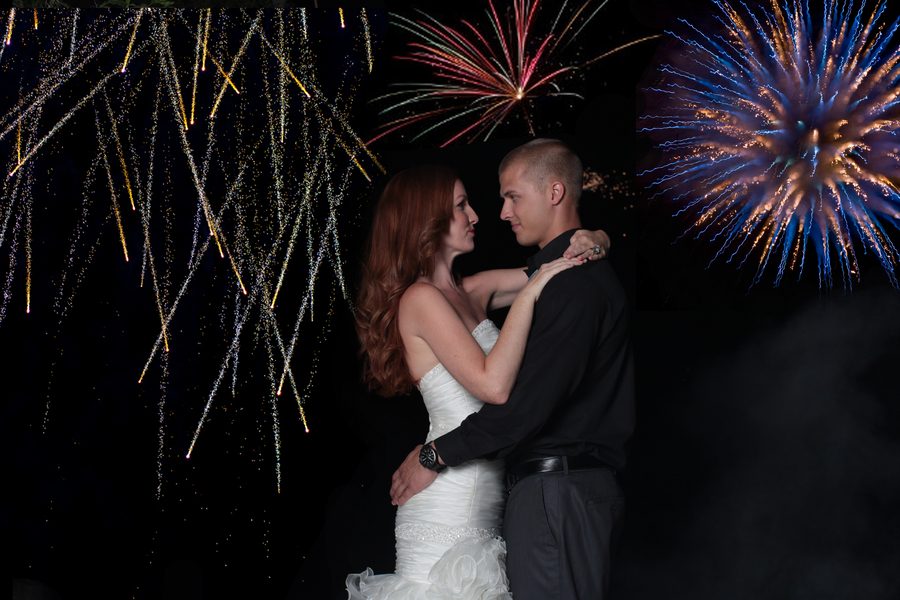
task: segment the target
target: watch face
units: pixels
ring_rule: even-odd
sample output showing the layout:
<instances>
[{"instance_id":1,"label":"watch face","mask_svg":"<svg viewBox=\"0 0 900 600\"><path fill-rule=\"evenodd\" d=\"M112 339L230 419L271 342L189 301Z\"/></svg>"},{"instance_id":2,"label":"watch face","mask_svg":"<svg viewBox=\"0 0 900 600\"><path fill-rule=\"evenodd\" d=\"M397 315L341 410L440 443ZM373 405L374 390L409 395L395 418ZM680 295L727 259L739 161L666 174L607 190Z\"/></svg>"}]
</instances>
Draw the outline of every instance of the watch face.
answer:
<instances>
[{"instance_id":1,"label":"watch face","mask_svg":"<svg viewBox=\"0 0 900 600\"><path fill-rule=\"evenodd\" d=\"M423 446L420 455L420 463L425 467L432 470L436 461L436 451L429 445Z\"/></svg>"}]
</instances>

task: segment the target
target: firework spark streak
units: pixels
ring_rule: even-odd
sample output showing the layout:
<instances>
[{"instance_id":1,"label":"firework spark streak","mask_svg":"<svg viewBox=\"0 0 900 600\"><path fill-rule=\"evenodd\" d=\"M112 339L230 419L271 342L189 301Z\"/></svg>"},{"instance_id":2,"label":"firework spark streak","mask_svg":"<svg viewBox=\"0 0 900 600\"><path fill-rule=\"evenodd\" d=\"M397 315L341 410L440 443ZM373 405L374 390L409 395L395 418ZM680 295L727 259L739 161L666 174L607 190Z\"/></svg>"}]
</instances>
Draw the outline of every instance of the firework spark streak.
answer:
<instances>
[{"instance_id":1,"label":"firework spark streak","mask_svg":"<svg viewBox=\"0 0 900 600\"><path fill-rule=\"evenodd\" d=\"M779 284L786 270L803 270L809 245L816 250L820 286L832 287L832 249L836 254L846 288L861 277L855 239L875 255L896 288L897 251L885 229L885 224L900 225L900 156L897 149L900 124L900 49L891 43L900 20L887 27L880 22L886 7L881 1L867 17L850 2L842 7L828 0L820 18L812 18L806 0L798 0L743 14L722 0L712 0L721 12L722 36L706 35L687 22L684 34L669 33L677 43L679 60L661 66L662 82L648 90L654 110L642 118L643 130L658 139L663 150L663 163L641 175L648 185L678 204L677 214L689 215L696 238L707 237L720 246L714 258L759 257L753 284L758 283L771 261L778 263L775 285Z\"/></svg>"},{"instance_id":2,"label":"firework spark streak","mask_svg":"<svg viewBox=\"0 0 900 600\"><path fill-rule=\"evenodd\" d=\"M234 329L225 333L204 406L186 417L196 424L189 449L178 449L181 456L192 454L229 368L233 395L237 388L237 364L242 341L255 335L264 351L270 397L263 408L272 418L278 484L281 478L280 451L285 413L275 394L287 379L299 409L290 413L308 431L304 406L317 368L315 352L304 383L290 359L303 348L302 335L316 334L310 323L317 285L328 277L344 278L337 229L356 207L345 200L351 185L366 186L366 169L382 168L351 127L347 114L352 99L332 90L360 88L347 80L367 75L373 51L367 16L349 10L343 15L350 42L332 57L316 57L311 37L320 21L334 28L334 14L268 10L87 10L41 11L41 33L30 31L32 13L10 11L6 40L18 40L5 50L0 88L0 148L6 168L0 191L0 242L9 268L0 277L0 321L17 307L9 301L16 286L17 266L24 263L25 313L36 313L41 297L32 298L32 257L38 237L47 237L45 215L52 212L76 217L53 309L60 328L93 258L111 244L100 244L101 234L116 232L123 272L135 274L135 293L152 294L154 335L145 340L149 355L137 380L140 384L149 373L159 377L157 466L157 496L162 494L167 405L176 371L191 352L178 347L183 330L179 308L214 276L220 295L211 297L211 307L222 314L233 312ZM62 155L74 166L66 170L85 180L78 191L53 189L56 177L47 177ZM128 241L133 243L142 236L140 288L137 283L137 260L128 265ZM295 325L290 341L280 333L290 321ZM134 211L119 210L126 192ZM43 205L59 192L60 208ZM30 27L19 44L22 20ZM51 408L48 394L45 413L45 431ZM217 68L205 71L207 55ZM326 287L347 290L344 281ZM285 313L276 314L276 297ZM317 337L324 338L327 321ZM51 251L40 248L40 259Z\"/></svg>"},{"instance_id":3,"label":"firework spark streak","mask_svg":"<svg viewBox=\"0 0 900 600\"><path fill-rule=\"evenodd\" d=\"M596 56L585 60L575 57L563 62L561 54L580 34L606 2L602 2L592 13L589 8L593 0L587 0L564 19L569 3L548 9L557 11L549 31L541 35L535 31L541 0L513 0L512 19L507 19L496 9L493 0L488 0L490 29L484 32L468 21L461 21L464 28L458 29L425 14L419 21L397 16L395 24L421 41L410 44L411 53L397 58L422 65L432 70L435 82L399 84L410 89L389 93L372 100L387 103L381 114L392 116L406 109L413 109L413 114L397 118L382 125L382 130L371 142L416 123L427 125L412 140L457 121L467 123L443 142L442 147L460 140L488 139L498 126L514 114L522 115L530 135L536 134L531 112L532 101L538 97L581 97L578 93L563 91L560 86L568 76L601 58ZM605 56L658 35L627 43L603 54Z\"/></svg>"}]
</instances>

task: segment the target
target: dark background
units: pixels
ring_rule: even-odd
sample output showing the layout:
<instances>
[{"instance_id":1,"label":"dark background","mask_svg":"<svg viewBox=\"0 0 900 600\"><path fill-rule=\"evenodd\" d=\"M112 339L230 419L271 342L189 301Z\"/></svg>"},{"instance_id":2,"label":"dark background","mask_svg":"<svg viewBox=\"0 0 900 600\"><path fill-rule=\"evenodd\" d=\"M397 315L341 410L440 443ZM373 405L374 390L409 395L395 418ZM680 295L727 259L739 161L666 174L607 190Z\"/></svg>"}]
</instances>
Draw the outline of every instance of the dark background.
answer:
<instances>
[{"instance_id":1,"label":"dark background","mask_svg":"<svg viewBox=\"0 0 900 600\"><path fill-rule=\"evenodd\" d=\"M61 597L338 598L345 573L371 568L377 573L393 570L393 511L387 495L390 473L427 430L427 417L416 396L382 400L357 385L356 345L349 308L338 303L324 342L311 333L308 345L322 347L314 391L306 406L311 432L304 433L289 402L282 404L282 489L275 490L274 454L262 347L244 351L238 395L223 392L190 462L182 459L227 343L219 331L221 292L214 283L179 308L179 345L172 352L167 390L167 443L162 497L156 499L159 380L135 384L157 330L152 299L138 287L139 272L122 264L113 222L100 222L89 236L104 238L60 327L50 308L72 224L44 205L35 254L34 313L23 319L21 283L0 331L2 349L0 424L8 471L0 517L13 580L39 581ZM774 289L769 282L750 288L748 276L725 264L706 270L705 248L670 241L683 230L662 206L587 193L583 202L585 225L604 228L614 240L610 258L633 300L638 419L627 469L621 475L629 511L612 585L615 598L894 598L900 591L895 565L900 563L900 420L894 382L900 347L900 299L876 268L852 292L821 290L811 271ZM657 45L652 42L597 63L582 83L585 101L546 108L548 133L575 145L588 168L629 173L652 147L635 145L634 112L646 109L634 87L646 78ZM505 152L526 140L512 128L491 142L438 151L435 139L414 148L390 139L376 149L389 173L414 163L441 162L457 167L480 218L476 252L460 260L461 271L523 264L530 250L519 248L498 214L496 167ZM665 1L609 1L590 40L605 48L608 39L624 41L676 26L675 17L709 18L705 7L675 10ZM383 178L364 194L342 242L353 282L366 221ZM387 57L403 50L389 29L365 95L408 73ZM79 187L79 166L74 162L55 166ZM378 120L370 113L357 116L361 132ZM457 17L469 4L453 5Z\"/></svg>"}]
</instances>

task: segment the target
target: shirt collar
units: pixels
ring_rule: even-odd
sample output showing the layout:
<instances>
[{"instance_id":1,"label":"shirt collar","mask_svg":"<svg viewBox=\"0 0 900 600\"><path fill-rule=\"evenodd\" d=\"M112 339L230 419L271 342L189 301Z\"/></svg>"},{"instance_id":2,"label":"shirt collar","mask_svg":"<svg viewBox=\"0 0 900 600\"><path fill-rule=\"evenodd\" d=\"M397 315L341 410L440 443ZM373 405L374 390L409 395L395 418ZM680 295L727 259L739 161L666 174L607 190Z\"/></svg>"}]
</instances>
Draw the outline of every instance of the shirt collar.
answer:
<instances>
[{"instance_id":1,"label":"shirt collar","mask_svg":"<svg viewBox=\"0 0 900 600\"><path fill-rule=\"evenodd\" d=\"M546 245L534 255L527 260L527 266L526 273L529 277L544 264L551 261L562 257L569 245L569 241L574 234L579 229L575 228L567 231L561 234Z\"/></svg>"}]
</instances>

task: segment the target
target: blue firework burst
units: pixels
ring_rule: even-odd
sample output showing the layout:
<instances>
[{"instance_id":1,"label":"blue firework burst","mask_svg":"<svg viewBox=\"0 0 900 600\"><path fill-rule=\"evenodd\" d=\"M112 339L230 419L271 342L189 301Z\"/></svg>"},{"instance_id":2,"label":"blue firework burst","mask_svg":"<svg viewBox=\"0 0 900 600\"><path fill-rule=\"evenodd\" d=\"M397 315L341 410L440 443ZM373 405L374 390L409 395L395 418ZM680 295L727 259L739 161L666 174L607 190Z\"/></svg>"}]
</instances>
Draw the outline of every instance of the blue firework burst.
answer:
<instances>
[{"instance_id":1,"label":"blue firework burst","mask_svg":"<svg viewBox=\"0 0 900 600\"><path fill-rule=\"evenodd\" d=\"M898 254L885 226L900 224L900 140L897 133L900 126L900 48L891 43L900 19L887 27L882 21L886 5L881 2L868 14L852 0L842 4L826 0L820 17L812 18L807 0L772 0L769 6L740 11L721 0L710 0L719 8L720 35L706 34L684 20L686 34L669 33L679 48L670 64L661 65L660 83L645 91L655 96L654 108L641 118L643 130L658 139L664 155L660 165L642 174L651 188L678 204L678 213L691 217L690 231L719 245L715 258L760 257L754 282L758 282L770 263L777 264L776 286L787 269L802 272L808 248L815 248L820 283L832 287L832 262L839 263L845 286L860 278L857 252L873 252L896 287Z\"/></svg>"}]
</instances>

